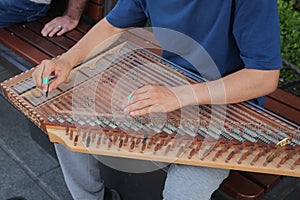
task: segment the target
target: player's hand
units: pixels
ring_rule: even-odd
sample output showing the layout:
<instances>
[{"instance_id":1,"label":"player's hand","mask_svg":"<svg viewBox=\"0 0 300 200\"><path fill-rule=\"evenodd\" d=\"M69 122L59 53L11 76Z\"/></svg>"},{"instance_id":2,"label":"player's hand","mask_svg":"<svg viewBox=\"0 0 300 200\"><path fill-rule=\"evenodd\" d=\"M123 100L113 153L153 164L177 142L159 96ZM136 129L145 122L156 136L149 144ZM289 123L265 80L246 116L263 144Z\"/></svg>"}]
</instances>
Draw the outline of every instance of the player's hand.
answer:
<instances>
[{"instance_id":1,"label":"player's hand","mask_svg":"<svg viewBox=\"0 0 300 200\"><path fill-rule=\"evenodd\" d=\"M37 87L41 89L45 92L50 92L57 88L60 84L64 82L68 77L72 68L72 67L62 60L58 59L53 59L51 60L43 60L40 65L37 66L32 75L33 80L36 86ZM50 80L49 85L45 84L41 84L43 79L47 79L49 80L50 76L54 76L53 80Z\"/></svg>"},{"instance_id":2,"label":"player's hand","mask_svg":"<svg viewBox=\"0 0 300 200\"><path fill-rule=\"evenodd\" d=\"M129 113L129 115L134 116L138 116L148 114L152 112L170 112L178 109L188 105L193 105L198 104L194 94L189 85L182 86L176 87L169 87L153 85L146 85L134 91L129 95L128 100L125 101L123 107L125 113Z\"/></svg>"},{"instance_id":3,"label":"player's hand","mask_svg":"<svg viewBox=\"0 0 300 200\"><path fill-rule=\"evenodd\" d=\"M45 25L41 32L41 34L45 37L47 36L52 37L56 34L58 36L60 36L69 31L73 29L78 25L79 19L74 19L67 15L62 16L58 17L57 17L52 20Z\"/></svg>"}]
</instances>

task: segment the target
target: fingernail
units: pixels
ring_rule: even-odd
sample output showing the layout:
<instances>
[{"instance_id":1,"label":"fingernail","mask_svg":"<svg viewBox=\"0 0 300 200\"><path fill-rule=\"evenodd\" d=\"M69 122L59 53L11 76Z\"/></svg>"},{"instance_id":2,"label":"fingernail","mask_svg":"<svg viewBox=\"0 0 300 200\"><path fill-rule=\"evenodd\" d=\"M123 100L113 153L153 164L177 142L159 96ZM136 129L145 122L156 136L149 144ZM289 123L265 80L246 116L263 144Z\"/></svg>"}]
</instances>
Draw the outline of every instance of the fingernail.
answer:
<instances>
[{"instance_id":1,"label":"fingernail","mask_svg":"<svg viewBox=\"0 0 300 200\"><path fill-rule=\"evenodd\" d=\"M134 112L130 112L129 115L134 115L136 113Z\"/></svg>"}]
</instances>

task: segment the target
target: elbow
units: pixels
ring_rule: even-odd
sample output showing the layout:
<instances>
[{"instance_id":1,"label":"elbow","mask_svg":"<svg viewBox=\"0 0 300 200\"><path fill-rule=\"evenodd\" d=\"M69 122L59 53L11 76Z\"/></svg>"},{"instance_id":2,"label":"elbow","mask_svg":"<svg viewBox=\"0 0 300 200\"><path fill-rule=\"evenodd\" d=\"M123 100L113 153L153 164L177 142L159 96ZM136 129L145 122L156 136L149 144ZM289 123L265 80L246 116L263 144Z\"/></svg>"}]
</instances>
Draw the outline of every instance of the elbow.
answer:
<instances>
[{"instance_id":1,"label":"elbow","mask_svg":"<svg viewBox=\"0 0 300 200\"><path fill-rule=\"evenodd\" d=\"M271 85L267 88L265 96L266 95L267 95L273 92L277 89L277 84L272 84L274 85Z\"/></svg>"},{"instance_id":2,"label":"elbow","mask_svg":"<svg viewBox=\"0 0 300 200\"><path fill-rule=\"evenodd\" d=\"M266 95L273 92L277 89L278 85L280 71L279 70L275 70L271 72L270 73L268 79L267 79L268 81L266 85Z\"/></svg>"}]
</instances>

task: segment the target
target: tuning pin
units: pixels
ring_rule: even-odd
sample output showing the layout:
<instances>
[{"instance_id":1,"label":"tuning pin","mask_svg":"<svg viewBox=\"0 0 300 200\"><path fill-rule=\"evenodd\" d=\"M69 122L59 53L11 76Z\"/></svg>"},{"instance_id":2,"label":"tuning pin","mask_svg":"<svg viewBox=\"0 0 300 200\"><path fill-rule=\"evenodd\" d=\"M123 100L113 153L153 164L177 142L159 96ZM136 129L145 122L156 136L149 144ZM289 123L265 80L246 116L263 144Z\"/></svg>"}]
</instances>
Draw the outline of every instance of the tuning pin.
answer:
<instances>
[{"instance_id":1,"label":"tuning pin","mask_svg":"<svg viewBox=\"0 0 300 200\"><path fill-rule=\"evenodd\" d=\"M142 146L140 152L143 153L145 151L147 144L145 141L143 144L142 142Z\"/></svg>"},{"instance_id":2,"label":"tuning pin","mask_svg":"<svg viewBox=\"0 0 300 200\"><path fill-rule=\"evenodd\" d=\"M90 146L91 138L90 133L86 139L86 147L88 148Z\"/></svg>"},{"instance_id":3,"label":"tuning pin","mask_svg":"<svg viewBox=\"0 0 300 200\"><path fill-rule=\"evenodd\" d=\"M72 140L73 140L73 129L70 129L69 139Z\"/></svg>"},{"instance_id":4,"label":"tuning pin","mask_svg":"<svg viewBox=\"0 0 300 200\"><path fill-rule=\"evenodd\" d=\"M98 140L97 138L96 148L100 148L99 147L101 144L102 134L98 134Z\"/></svg>"},{"instance_id":5,"label":"tuning pin","mask_svg":"<svg viewBox=\"0 0 300 200\"><path fill-rule=\"evenodd\" d=\"M69 127L67 126L66 128L65 135L69 135Z\"/></svg>"},{"instance_id":6,"label":"tuning pin","mask_svg":"<svg viewBox=\"0 0 300 200\"><path fill-rule=\"evenodd\" d=\"M299 158L292 164L291 169L294 170L297 165L300 165L300 158Z\"/></svg>"},{"instance_id":7,"label":"tuning pin","mask_svg":"<svg viewBox=\"0 0 300 200\"><path fill-rule=\"evenodd\" d=\"M179 149L179 150L176 155L176 158L178 158L183 154L185 149L184 150L184 146L181 146Z\"/></svg>"},{"instance_id":8,"label":"tuning pin","mask_svg":"<svg viewBox=\"0 0 300 200\"><path fill-rule=\"evenodd\" d=\"M123 140L121 138L119 141L118 150L120 150L121 149L123 144Z\"/></svg>"},{"instance_id":9,"label":"tuning pin","mask_svg":"<svg viewBox=\"0 0 300 200\"><path fill-rule=\"evenodd\" d=\"M169 145L167 146L164 154L166 156L168 154L171 149L172 145L171 144L167 144Z\"/></svg>"},{"instance_id":10,"label":"tuning pin","mask_svg":"<svg viewBox=\"0 0 300 200\"><path fill-rule=\"evenodd\" d=\"M135 141L132 141L130 147L129 151L133 151L135 146Z\"/></svg>"},{"instance_id":11,"label":"tuning pin","mask_svg":"<svg viewBox=\"0 0 300 200\"><path fill-rule=\"evenodd\" d=\"M190 159L196 154L196 150L194 149L193 148L190 152L189 156L187 157Z\"/></svg>"},{"instance_id":12,"label":"tuning pin","mask_svg":"<svg viewBox=\"0 0 300 200\"><path fill-rule=\"evenodd\" d=\"M78 133L75 137L74 142L74 146L77 146L79 137L79 135Z\"/></svg>"}]
</instances>

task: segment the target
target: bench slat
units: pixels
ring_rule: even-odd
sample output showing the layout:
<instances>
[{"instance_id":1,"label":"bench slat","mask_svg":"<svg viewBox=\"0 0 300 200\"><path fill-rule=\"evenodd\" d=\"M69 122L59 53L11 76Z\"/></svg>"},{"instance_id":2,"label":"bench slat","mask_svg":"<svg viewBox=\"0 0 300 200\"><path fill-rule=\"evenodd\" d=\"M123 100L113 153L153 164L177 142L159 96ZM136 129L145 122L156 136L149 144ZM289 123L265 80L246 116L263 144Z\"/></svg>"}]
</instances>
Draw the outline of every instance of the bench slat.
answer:
<instances>
[{"instance_id":1,"label":"bench slat","mask_svg":"<svg viewBox=\"0 0 300 200\"><path fill-rule=\"evenodd\" d=\"M283 91L285 90L277 89L272 93L267 96L274 99L275 99L280 102L288 106L292 107L292 108L300 111L300 97L298 97L290 93Z\"/></svg>"},{"instance_id":2,"label":"bench slat","mask_svg":"<svg viewBox=\"0 0 300 200\"><path fill-rule=\"evenodd\" d=\"M75 29L72 30L64 34L67 37L75 42L79 41L84 35L84 33L83 33L75 28ZM51 19L53 19L48 16L41 18L38 20L41 24L45 24L51 20Z\"/></svg>"},{"instance_id":3,"label":"bench slat","mask_svg":"<svg viewBox=\"0 0 300 200\"><path fill-rule=\"evenodd\" d=\"M48 40L53 43L62 48L66 51L72 47L76 42L70 39L65 36L63 36L57 37L55 36L51 38L49 37L45 37L45 40ZM38 22L34 22L30 23L27 23L26 26L28 28L34 32L35 33L40 34L42 29L43 29L44 25L43 25Z\"/></svg>"},{"instance_id":4,"label":"bench slat","mask_svg":"<svg viewBox=\"0 0 300 200\"><path fill-rule=\"evenodd\" d=\"M84 35L84 34L76 30L72 30L72 31L65 33L65 36L71 39L76 42L80 40Z\"/></svg>"},{"instance_id":5,"label":"bench slat","mask_svg":"<svg viewBox=\"0 0 300 200\"><path fill-rule=\"evenodd\" d=\"M28 28L17 25L14 25L7 28L7 29L12 32L19 37L33 46L39 49L45 53L52 57L54 57L63 53L64 51L65 50L61 48L49 41L44 39L45 38L40 35L35 33L28 29Z\"/></svg>"},{"instance_id":6,"label":"bench slat","mask_svg":"<svg viewBox=\"0 0 300 200\"><path fill-rule=\"evenodd\" d=\"M66 51L72 47L76 42L70 39L65 36L61 36L59 37L51 37L53 38L48 37L44 37L45 40L48 40L62 48ZM25 24L30 30L38 34L40 34L41 30L43 29L44 25L37 22L31 22L33 23L29 23Z\"/></svg>"},{"instance_id":7,"label":"bench slat","mask_svg":"<svg viewBox=\"0 0 300 200\"><path fill-rule=\"evenodd\" d=\"M6 46L11 49L22 57L29 62L35 65L39 64L42 60L51 58L50 56L42 52L38 49L37 49L23 40L14 35L13 35L8 31L4 29L0 29L0 42Z\"/></svg>"},{"instance_id":8,"label":"bench slat","mask_svg":"<svg viewBox=\"0 0 300 200\"><path fill-rule=\"evenodd\" d=\"M81 20L76 28L76 30L77 30L83 33L84 34L88 32L91 28L92 26L88 24L84 23L83 23Z\"/></svg>"},{"instance_id":9,"label":"bench slat","mask_svg":"<svg viewBox=\"0 0 300 200\"><path fill-rule=\"evenodd\" d=\"M76 30L84 34L89 31L89 29L93 26L88 24L87 24L84 22L80 20L78 26L74 29L72 31ZM55 16L52 16L51 13L50 14L44 17L39 19L38 21L43 24L45 24L52 20Z\"/></svg>"},{"instance_id":10,"label":"bench slat","mask_svg":"<svg viewBox=\"0 0 300 200\"><path fill-rule=\"evenodd\" d=\"M297 110L292 107L282 103L276 99L276 100L272 98L266 98L265 104L265 108L266 108L279 115L295 123L300 124L300 111Z\"/></svg>"}]
</instances>

